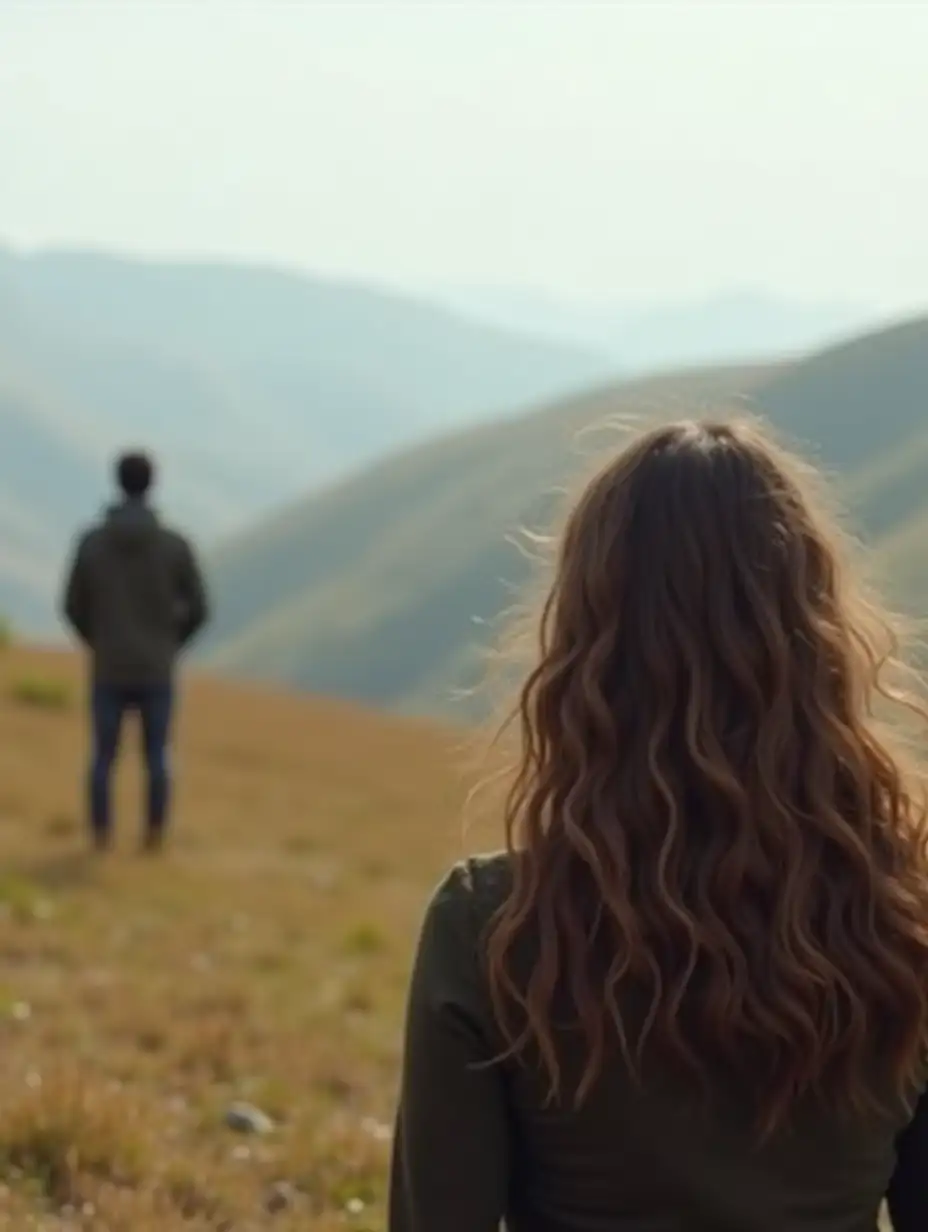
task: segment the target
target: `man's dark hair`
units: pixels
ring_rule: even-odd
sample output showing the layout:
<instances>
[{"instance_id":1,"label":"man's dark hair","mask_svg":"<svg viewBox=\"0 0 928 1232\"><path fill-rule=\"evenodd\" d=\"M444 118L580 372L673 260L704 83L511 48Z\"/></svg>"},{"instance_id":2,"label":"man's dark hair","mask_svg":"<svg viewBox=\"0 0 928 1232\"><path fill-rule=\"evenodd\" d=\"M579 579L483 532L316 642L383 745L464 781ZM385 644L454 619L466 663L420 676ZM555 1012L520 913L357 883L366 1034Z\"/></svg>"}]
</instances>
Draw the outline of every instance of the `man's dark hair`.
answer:
<instances>
[{"instance_id":1,"label":"man's dark hair","mask_svg":"<svg viewBox=\"0 0 928 1232\"><path fill-rule=\"evenodd\" d=\"M116 468L116 474L120 488L127 497L142 497L147 493L153 482L155 474L154 463L148 455L142 452L129 452L119 457Z\"/></svg>"}]
</instances>

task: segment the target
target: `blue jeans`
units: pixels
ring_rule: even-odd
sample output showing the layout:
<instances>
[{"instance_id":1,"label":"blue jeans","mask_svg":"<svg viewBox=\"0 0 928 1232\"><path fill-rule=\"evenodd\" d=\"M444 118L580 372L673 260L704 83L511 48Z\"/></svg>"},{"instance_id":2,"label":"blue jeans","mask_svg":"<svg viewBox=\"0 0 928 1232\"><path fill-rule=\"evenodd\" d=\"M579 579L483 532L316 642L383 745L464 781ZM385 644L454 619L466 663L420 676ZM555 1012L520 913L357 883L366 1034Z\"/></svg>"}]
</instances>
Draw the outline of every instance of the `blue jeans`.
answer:
<instances>
[{"instance_id":1,"label":"blue jeans","mask_svg":"<svg viewBox=\"0 0 928 1232\"><path fill-rule=\"evenodd\" d=\"M93 729L93 753L90 774L90 816L95 837L100 843L108 840L112 825L110 794L112 771L117 757L124 716L134 710L140 717L143 747L147 772L147 836L154 841L161 837L166 825L169 796L168 746L173 705L173 690L170 684L139 687L114 686L96 683L92 691L91 706Z\"/></svg>"}]
</instances>

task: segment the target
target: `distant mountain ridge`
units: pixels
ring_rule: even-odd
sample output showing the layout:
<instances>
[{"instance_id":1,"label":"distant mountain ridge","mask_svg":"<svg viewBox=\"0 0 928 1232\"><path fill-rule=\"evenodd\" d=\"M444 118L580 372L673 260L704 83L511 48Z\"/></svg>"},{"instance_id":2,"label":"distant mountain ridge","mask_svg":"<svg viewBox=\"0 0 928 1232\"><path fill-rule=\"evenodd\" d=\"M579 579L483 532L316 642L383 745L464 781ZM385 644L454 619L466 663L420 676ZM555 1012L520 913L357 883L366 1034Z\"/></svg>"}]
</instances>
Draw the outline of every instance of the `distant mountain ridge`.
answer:
<instances>
[{"instance_id":1,"label":"distant mountain ridge","mask_svg":"<svg viewBox=\"0 0 928 1232\"><path fill-rule=\"evenodd\" d=\"M468 713L453 702L454 691L472 684L495 617L513 602L531 568L510 539L521 528L547 525L556 491L585 467L581 453L601 448L611 438L588 430L607 421L745 410L762 413L839 479L857 527L875 544L895 597L918 614L928 609L928 417L928 320L917 320L865 335L796 363L694 370L607 387L507 422L451 435L385 462L324 494L300 502L224 545L211 562L222 615L206 652L213 665L226 671L288 682L307 689L416 712Z\"/></svg>"},{"instance_id":2,"label":"distant mountain ridge","mask_svg":"<svg viewBox=\"0 0 928 1232\"><path fill-rule=\"evenodd\" d=\"M768 357L794 358L871 327L879 314L865 306L846 303L793 300L753 290L742 290L686 301L649 305L610 299L575 299L537 292L497 289L438 287L434 297L478 319L501 327L526 329L539 336L592 347L613 357L626 374L639 374L663 368L751 361Z\"/></svg>"},{"instance_id":3,"label":"distant mountain ridge","mask_svg":"<svg viewBox=\"0 0 928 1232\"><path fill-rule=\"evenodd\" d=\"M477 323L410 297L273 270L212 264L145 262L92 253L49 253L25 257L0 249L0 606L33 633L53 630L55 586L75 523L94 515L108 495L110 457L127 443L149 445L163 462L162 505L206 543L318 484L343 476L382 455L453 426L469 424L587 384L610 367L590 350L544 341Z\"/></svg>"}]
</instances>

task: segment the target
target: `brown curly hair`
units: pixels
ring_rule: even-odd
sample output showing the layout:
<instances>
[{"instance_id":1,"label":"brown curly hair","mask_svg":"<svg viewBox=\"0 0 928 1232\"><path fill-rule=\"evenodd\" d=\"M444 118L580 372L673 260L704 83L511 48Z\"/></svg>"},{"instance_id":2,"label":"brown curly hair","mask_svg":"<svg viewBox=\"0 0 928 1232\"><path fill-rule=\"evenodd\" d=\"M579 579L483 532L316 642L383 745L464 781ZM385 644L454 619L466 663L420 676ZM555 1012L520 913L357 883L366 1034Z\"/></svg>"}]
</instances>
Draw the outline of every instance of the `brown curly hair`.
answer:
<instances>
[{"instance_id":1,"label":"brown curly hair","mask_svg":"<svg viewBox=\"0 0 928 1232\"><path fill-rule=\"evenodd\" d=\"M841 533L815 498L815 475L750 421L670 423L643 434L595 475L568 516L537 630L534 662L508 720L518 743L504 808L514 882L488 936L487 962L493 1002L509 1056L536 1056L556 1098L562 1088L558 999L566 989L571 1016L585 1037L587 1063L573 1096L583 1101L611 1049L618 1048L636 1075L646 1051L704 1083L709 1063L756 1093L758 1128L769 1133L808 1095L855 1111L880 1105L887 1083L904 1095L919 1075L928 1042L928 861L925 792L899 716L926 719L918 696L892 682L901 663L896 628L858 579ZM643 989L647 1011L633 1034L623 1012L623 988ZM514 957L524 934L535 939L530 974L520 979Z\"/></svg>"}]
</instances>

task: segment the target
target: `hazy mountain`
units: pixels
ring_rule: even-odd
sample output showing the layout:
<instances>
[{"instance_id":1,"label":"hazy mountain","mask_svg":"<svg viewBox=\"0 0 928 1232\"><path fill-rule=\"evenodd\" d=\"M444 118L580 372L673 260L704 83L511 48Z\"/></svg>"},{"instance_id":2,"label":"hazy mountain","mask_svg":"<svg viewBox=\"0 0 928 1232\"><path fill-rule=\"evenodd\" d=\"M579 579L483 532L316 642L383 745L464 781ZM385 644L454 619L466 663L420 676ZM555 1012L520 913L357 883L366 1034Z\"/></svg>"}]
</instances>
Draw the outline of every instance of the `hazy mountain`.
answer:
<instances>
[{"instance_id":1,"label":"hazy mountain","mask_svg":"<svg viewBox=\"0 0 928 1232\"><path fill-rule=\"evenodd\" d=\"M476 318L504 328L528 330L537 335L591 347L613 356L627 374L697 364L734 362L775 356L784 357L805 353L870 325L877 314L860 305L793 301L759 292L737 291L701 300L643 306L632 302L572 299L538 292L501 289L438 288L435 297Z\"/></svg>"},{"instance_id":2,"label":"hazy mountain","mask_svg":"<svg viewBox=\"0 0 928 1232\"><path fill-rule=\"evenodd\" d=\"M75 522L92 516L107 495L109 458L126 444L148 444L164 462L163 505L204 542L243 525L294 495L448 427L475 422L587 384L608 366L588 349L545 341L480 323L400 295L275 271L217 264L158 264L85 253L55 253L23 258L0 249L0 543L0 607L37 632L53 626L52 593Z\"/></svg>"},{"instance_id":3,"label":"hazy mountain","mask_svg":"<svg viewBox=\"0 0 928 1232\"><path fill-rule=\"evenodd\" d=\"M486 640L486 624L508 605L529 571L525 560L508 539L520 527L546 524L554 490L582 466L581 454L602 446L609 437L582 431L613 417L699 413L749 402L838 471L861 528L877 543L900 598L921 610L928 597L924 544L928 539L928 420L928 321L918 321L863 337L799 363L758 367L709 369L623 384L499 425L456 434L391 460L318 497L304 501L225 545L212 562L222 614L209 655L223 669L284 680L311 689L408 709L448 709L454 687L473 680L477 646Z\"/></svg>"},{"instance_id":4,"label":"hazy mountain","mask_svg":"<svg viewBox=\"0 0 928 1232\"><path fill-rule=\"evenodd\" d=\"M240 417L255 425L301 477L326 477L436 429L503 412L578 386L604 372L607 363L590 350L478 323L443 308L399 294L267 268L213 264L146 263L86 253L59 253L20 260L15 278L20 289L45 317L69 331L75 328L124 347L154 349L162 360L195 365L202 376L222 381L224 397L234 393ZM185 421L183 405L161 408L170 426ZM294 460L293 446L310 450Z\"/></svg>"}]
</instances>

